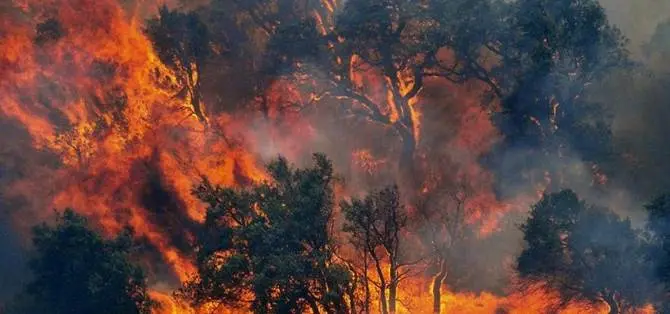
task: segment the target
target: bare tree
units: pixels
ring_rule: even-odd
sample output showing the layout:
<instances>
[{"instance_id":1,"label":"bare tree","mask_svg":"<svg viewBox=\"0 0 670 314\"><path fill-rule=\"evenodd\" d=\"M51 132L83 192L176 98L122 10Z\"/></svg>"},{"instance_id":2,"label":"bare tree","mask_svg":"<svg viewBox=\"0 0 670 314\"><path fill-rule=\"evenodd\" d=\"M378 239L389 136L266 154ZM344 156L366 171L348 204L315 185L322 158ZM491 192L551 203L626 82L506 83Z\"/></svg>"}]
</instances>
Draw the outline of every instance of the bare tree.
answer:
<instances>
[{"instance_id":1,"label":"bare tree","mask_svg":"<svg viewBox=\"0 0 670 314\"><path fill-rule=\"evenodd\" d=\"M423 193L417 197L417 211L423 225L421 232L430 249L429 253L430 259L429 267L434 276L432 281L433 313L441 313L441 288L449 274L449 263L461 250L471 232L466 220L469 214L468 199L473 195L466 179L458 179L455 183L441 177L435 180L433 185L424 189Z\"/></svg>"},{"instance_id":2,"label":"bare tree","mask_svg":"<svg viewBox=\"0 0 670 314\"><path fill-rule=\"evenodd\" d=\"M392 186L372 193L363 199L354 199L350 202L342 202L341 207L347 219L343 230L349 234L351 243L364 256L362 273L366 302L365 311L369 312L370 293L368 288L364 286L372 282L379 290L381 313L386 314L396 314L397 292L399 284L410 272L409 267L416 262L408 262L401 249L401 240L400 233L407 225L406 208L400 202L399 192L397 186ZM368 275L368 271L371 266L376 273L377 278L373 280Z\"/></svg>"}]
</instances>

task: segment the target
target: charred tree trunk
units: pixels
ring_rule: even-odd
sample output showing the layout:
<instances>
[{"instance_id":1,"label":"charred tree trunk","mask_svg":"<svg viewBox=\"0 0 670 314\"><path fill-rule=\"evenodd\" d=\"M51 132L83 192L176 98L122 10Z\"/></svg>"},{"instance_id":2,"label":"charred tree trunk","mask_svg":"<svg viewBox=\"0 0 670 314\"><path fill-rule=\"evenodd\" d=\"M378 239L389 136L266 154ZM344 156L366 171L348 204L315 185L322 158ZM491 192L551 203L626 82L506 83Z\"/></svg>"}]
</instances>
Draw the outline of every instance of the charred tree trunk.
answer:
<instances>
[{"instance_id":1,"label":"charred tree trunk","mask_svg":"<svg viewBox=\"0 0 670 314\"><path fill-rule=\"evenodd\" d=\"M191 97L191 104L193 108L193 112L201 123L207 125L207 119L205 113L203 109L202 100L200 78L200 73L198 72L200 68L197 62L188 66L187 65L188 85L189 93Z\"/></svg>"},{"instance_id":2,"label":"charred tree trunk","mask_svg":"<svg viewBox=\"0 0 670 314\"><path fill-rule=\"evenodd\" d=\"M377 276L379 276L379 302L380 302L379 306L382 310L382 314L388 314L388 301L386 298L386 280L384 276L384 271L382 268L381 260L375 255L375 247L368 247L371 255L375 262L375 268L377 271Z\"/></svg>"},{"instance_id":3,"label":"charred tree trunk","mask_svg":"<svg viewBox=\"0 0 670 314\"><path fill-rule=\"evenodd\" d=\"M396 314L396 307L397 289L399 280L398 276L398 272L396 263L392 258L390 269L390 273L389 294L389 298L388 302L389 304L389 314Z\"/></svg>"},{"instance_id":4,"label":"charred tree trunk","mask_svg":"<svg viewBox=\"0 0 670 314\"><path fill-rule=\"evenodd\" d=\"M352 314L357 312L356 301L355 293L355 288L348 292L348 293L350 304L349 306Z\"/></svg>"},{"instance_id":5,"label":"charred tree trunk","mask_svg":"<svg viewBox=\"0 0 670 314\"><path fill-rule=\"evenodd\" d=\"M620 314L622 313L619 305L616 299L616 297L614 293L607 293L609 294L605 294L604 298L603 298L609 307L610 308L608 313L611 314Z\"/></svg>"},{"instance_id":6,"label":"charred tree trunk","mask_svg":"<svg viewBox=\"0 0 670 314\"><path fill-rule=\"evenodd\" d=\"M193 107L194 113L201 123L205 124L206 125L207 124L207 120L203 109L201 96L200 89L200 85L199 81L197 81L194 86L192 92L191 91L192 97L191 102Z\"/></svg>"},{"instance_id":7,"label":"charred tree trunk","mask_svg":"<svg viewBox=\"0 0 670 314\"><path fill-rule=\"evenodd\" d=\"M366 253L365 252L364 261L364 272L363 276L364 292L364 298L365 296L364 305L364 313L369 314L370 312L371 295L370 291L369 282L369 278L368 274L369 266L368 254Z\"/></svg>"},{"instance_id":8,"label":"charred tree trunk","mask_svg":"<svg viewBox=\"0 0 670 314\"><path fill-rule=\"evenodd\" d=\"M381 313L384 314L389 314L388 305L386 294L386 284L382 282L382 284L380 286L380 301Z\"/></svg>"},{"instance_id":9,"label":"charred tree trunk","mask_svg":"<svg viewBox=\"0 0 670 314\"><path fill-rule=\"evenodd\" d=\"M402 125L397 125L396 128L397 129L402 141L401 154L399 160L399 171L402 180L408 187L407 191L414 191L418 189L419 185L415 171L415 164L414 159L417 145L413 131Z\"/></svg>"},{"instance_id":10,"label":"charred tree trunk","mask_svg":"<svg viewBox=\"0 0 670 314\"><path fill-rule=\"evenodd\" d=\"M433 292L433 313L438 314L441 312L441 287L443 283L447 276L447 267L446 260L442 259L439 264L439 272L435 277L433 281L432 294Z\"/></svg>"}]
</instances>

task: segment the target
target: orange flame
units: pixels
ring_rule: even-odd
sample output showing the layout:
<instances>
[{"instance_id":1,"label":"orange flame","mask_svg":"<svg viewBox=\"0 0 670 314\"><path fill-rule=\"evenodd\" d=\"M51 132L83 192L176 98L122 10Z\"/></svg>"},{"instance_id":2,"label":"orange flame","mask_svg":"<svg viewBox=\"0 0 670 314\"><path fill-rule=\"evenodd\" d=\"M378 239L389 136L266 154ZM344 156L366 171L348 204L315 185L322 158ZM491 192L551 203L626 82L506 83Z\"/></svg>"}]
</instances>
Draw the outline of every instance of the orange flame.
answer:
<instances>
[{"instance_id":1,"label":"orange flame","mask_svg":"<svg viewBox=\"0 0 670 314\"><path fill-rule=\"evenodd\" d=\"M189 256L190 231L186 226L201 222L204 218L204 206L189 192L201 175L206 175L214 182L228 186L265 179L265 174L253 157L239 144L223 140L219 134L234 133L230 117L223 115L210 118L210 129L204 129L188 108L188 100L175 97L179 89L174 74L159 61L149 41L140 30L141 22L128 15L116 1L69 0L59 1L14 2L10 9L0 13L0 78L0 112L4 118L19 122L30 135L35 151L47 151L57 156L60 164L52 167L35 165L36 170L11 186L6 193L10 196L24 199L33 215L44 218L49 208L73 207L87 215L108 234L114 234L125 224L132 226L139 237L144 238L161 253L163 262L170 266L174 275L183 282L195 271ZM25 213L15 218L26 225Z\"/></svg>"}]
</instances>

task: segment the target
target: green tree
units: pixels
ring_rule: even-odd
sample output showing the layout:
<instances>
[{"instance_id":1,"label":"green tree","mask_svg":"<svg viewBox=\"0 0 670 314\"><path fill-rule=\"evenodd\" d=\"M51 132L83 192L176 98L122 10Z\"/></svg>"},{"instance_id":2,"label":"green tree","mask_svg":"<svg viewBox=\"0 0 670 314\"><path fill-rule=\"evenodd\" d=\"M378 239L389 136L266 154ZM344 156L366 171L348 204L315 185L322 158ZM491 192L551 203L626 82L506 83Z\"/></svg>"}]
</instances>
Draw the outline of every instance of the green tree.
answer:
<instances>
[{"instance_id":1,"label":"green tree","mask_svg":"<svg viewBox=\"0 0 670 314\"><path fill-rule=\"evenodd\" d=\"M207 123L206 111L202 100L201 77L204 64L211 53L209 29L200 19L198 15L192 12L188 13L169 10L166 5L159 9L159 15L147 21L145 32L151 40L162 62L168 66L175 72L180 83L183 87L179 94L185 97L190 102L192 113L203 123Z\"/></svg>"},{"instance_id":2,"label":"green tree","mask_svg":"<svg viewBox=\"0 0 670 314\"><path fill-rule=\"evenodd\" d=\"M247 189L235 189L213 186L206 180L195 189L196 195L209 205L203 234L198 239L197 265L199 277L188 283L180 290L180 295L196 305L207 303L220 303L239 307L249 300L254 313L301 313L308 309L315 313L347 313L345 294L349 280L349 274L346 268L333 262L334 246L329 233L333 207L333 184L335 179L331 163L325 156L316 154L314 159L315 167L305 169L293 169L282 157L267 166L273 181L255 185Z\"/></svg>"},{"instance_id":3,"label":"green tree","mask_svg":"<svg viewBox=\"0 0 670 314\"><path fill-rule=\"evenodd\" d=\"M647 246L637 231L632 228L629 220L623 220L608 210L587 205L584 201L579 200L576 194L568 189L557 193L545 195L538 203L533 206L529 218L522 226L526 246L517 260L517 269L522 279L532 282L541 282L558 291L565 302L577 299L592 301L602 301L609 305L611 313L619 313L633 307L645 304L653 300L655 291L654 284L650 281L652 270L647 259Z\"/></svg>"},{"instance_id":4,"label":"green tree","mask_svg":"<svg viewBox=\"0 0 670 314\"><path fill-rule=\"evenodd\" d=\"M148 296L145 277L141 269L130 261L132 232L126 231L113 240L106 240L91 229L85 218L68 209L57 216L58 222L54 227L44 224L34 227L33 234L34 254L29 263L33 278L24 291L7 310L10 313L51 313L55 314L124 313L150 313L153 303Z\"/></svg>"}]
</instances>

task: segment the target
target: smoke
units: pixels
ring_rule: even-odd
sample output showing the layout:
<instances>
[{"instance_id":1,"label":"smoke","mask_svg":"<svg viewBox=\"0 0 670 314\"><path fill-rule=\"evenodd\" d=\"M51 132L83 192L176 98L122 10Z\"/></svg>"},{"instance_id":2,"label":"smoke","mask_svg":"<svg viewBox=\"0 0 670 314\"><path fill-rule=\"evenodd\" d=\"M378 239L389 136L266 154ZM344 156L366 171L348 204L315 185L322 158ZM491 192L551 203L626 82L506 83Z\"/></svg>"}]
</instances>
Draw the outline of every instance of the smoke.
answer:
<instances>
[{"instance_id":1,"label":"smoke","mask_svg":"<svg viewBox=\"0 0 670 314\"><path fill-rule=\"evenodd\" d=\"M650 40L659 24L670 18L670 2L663 0L638 0L634 1L624 0L600 0L601 5L604 7L609 19L611 23L619 27L623 33L630 41L629 47L634 56L641 57L643 46Z\"/></svg>"},{"instance_id":2,"label":"smoke","mask_svg":"<svg viewBox=\"0 0 670 314\"><path fill-rule=\"evenodd\" d=\"M612 114L612 129L614 146L620 158L607 165L603 165L612 176L613 184L628 191L631 199L639 208L652 197L670 190L670 179L666 174L670 169L667 161L670 154L670 141L666 135L670 132L670 125L666 122L670 114L670 58L670 2L648 0L640 1L602 0L612 22L616 24L630 40L629 48L639 63L638 67L632 70L623 70L609 78L600 85L593 88L591 97L607 106L604 108Z\"/></svg>"},{"instance_id":3,"label":"smoke","mask_svg":"<svg viewBox=\"0 0 670 314\"><path fill-rule=\"evenodd\" d=\"M481 104L482 89L476 86L447 86L428 82L419 103L423 115L419 148L425 155L417 159L433 161L430 170L454 180L464 178L478 196L471 204L483 225L494 219L495 225L487 234L471 241L453 264L455 276L448 276L449 286L464 290L501 292L509 280L511 260L521 249L521 234L518 228L537 190L508 184L499 185L500 194L518 197L504 199L510 204L503 204L494 196L494 178L479 162L501 138ZM565 158L548 157L534 162L533 167L562 173L569 186L590 203L606 206L642 222L641 204L649 195L670 189L670 162L670 146L665 135L670 133L670 124L664 120L670 116L670 77L655 70L652 74L623 72L593 90L593 96L602 101L613 114L615 144L622 158L601 166L610 179L606 190L594 189L594 168L568 149ZM336 169L346 180L346 194L353 196L399 180L397 157L401 149L398 135L387 126L375 124L359 117L345 116L338 102L329 100L299 111L293 108L231 121L232 127L246 140L244 145L265 162L282 154L298 166L309 165L312 152L322 152L332 159ZM189 253L189 236L197 232L197 224L189 213L195 207L176 191L176 185L186 192L191 181L179 176L180 182L167 178L180 169L161 159L161 154L147 153L130 167L135 185L129 186L129 182L112 182L124 172L111 171L106 163L98 166L110 173L97 179L119 186L110 192L93 188L83 192L107 194L120 198L131 198L138 194L140 204L146 211L143 217L157 229L168 245L184 255ZM631 40L630 49L637 58L660 68L668 65L652 57L663 52L644 47L668 47L662 43L647 45L651 39L666 40L669 36L655 36L658 24L670 17L670 2L662 0L652 1L602 0L611 19ZM25 176L39 182L35 165L55 164L54 156L35 150L27 133L15 124L3 124L0 128L5 138L0 146L0 183L9 184ZM0 251L4 251L0 265L0 301L24 280L24 239L6 219L5 213L25 206L12 203L11 195L2 195L0 212ZM151 271L172 286L176 284L172 268L167 265L155 240L144 238ZM501 156L500 175L513 174L529 152L522 149L510 149ZM140 21L152 14L158 5L152 1L124 1L124 8ZM274 102L282 103L296 91L278 79L268 90L278 97ZM191 158L212 163L228 151L214 148L207 142L208 154L193 153ZM177 149L195 150L199 143L180 146L189 138L158 143L172 145ZM32 211L19 215L26 226L39 220ZM195 2L168 1L171 6L193 7ZM188 137L179 131L159 133L155 136ZM37 195L23 195L33 197L34 207L47 204ZM223 166L205 174L225 177ZM221 89L219 80L210 80L212 90ZM126 217L113 217L119 223L132 219L130 214ZM124 211L110 206L109 210L122 216ZM532 180L543 185L545 178L541 176ZM68 70L57 77L68 78Z\"/></svg>"}]
</instances>

